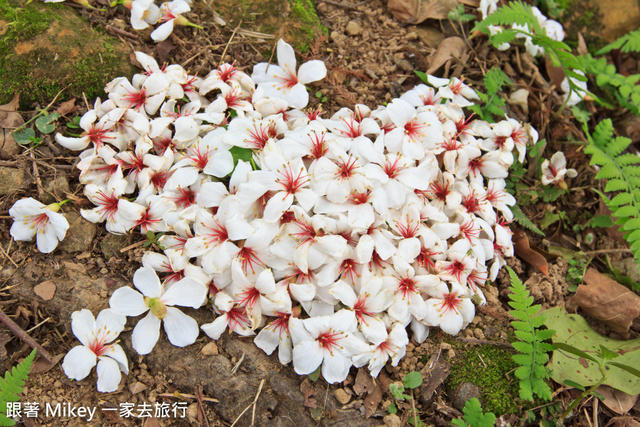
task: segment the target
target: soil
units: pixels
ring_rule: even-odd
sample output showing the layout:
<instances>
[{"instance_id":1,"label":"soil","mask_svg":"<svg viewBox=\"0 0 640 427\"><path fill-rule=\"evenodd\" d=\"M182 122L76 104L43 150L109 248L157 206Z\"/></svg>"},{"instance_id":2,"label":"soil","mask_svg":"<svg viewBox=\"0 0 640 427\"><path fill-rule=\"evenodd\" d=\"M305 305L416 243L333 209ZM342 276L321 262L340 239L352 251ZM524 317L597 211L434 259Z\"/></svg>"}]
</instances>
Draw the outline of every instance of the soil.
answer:
<instances>
[{"instance_id":1,"label":"soil","mask_svg":"<svg viewBox=\"0 0 640 427\"><path fill-rule=\"evenodd\" d=\"M39 417L23 418L24 425L76 425L215 426L219 425L334 426L405 425L414 414L411 401L396 402L389 392L389 383L401 381L409 371L421 371L425 383L415 391L414 407L426 425L445 425L461 414L460 396L471 391L462 401L475 396L491 406L485 390L462 385L466 381L446 382L451 373L484 343L510 356L508 341L514 337L507 306L508 280L503 270L496 281L485 286L487 304L478 310L476 319L457 337L449 337L435 329L424 344L410 343L407 354L398 367L387 366L374 382L365 369L353 370L344 383L332 385L295 374L291 366L282 366L275 355L267 356L247 338L226 334L215 343L203 335L191 346L181 349L171 346L163 336L152 354L139 357L130 346L130 327L120 338L130 360L131 371L115 393L101 394L96 391L94 371L86 380L75 382L66 378L59 364L39 361L28 379L21 401L40 403ZM312 86L311 107L321 106L327 117L340 108L364 104L372 108L393 99L420 82L414 71L432 68L437 48L446 37L461 37L467 47L432 72L439 77L463 76L473 88L481 88L484 73L498 64L514 82L513 90L524 88L530 92L526 107L507 103L508 116L531 124L547 142L546 154L562 149L579 176L571 182L571 192L552 203L545 203L534 189L527 195L534 200L523 208L527 217L540 226L546 211L567 212L568 219L555 222L546 228L547 241L527 231L531 244L546 248L549 242L574 250L611 252L609 262L629 257L626 244L614 229L597 229L594 244L581 243L584 233L567 226L604 211L593 191L595 171L578 145L563 145L559 142L584 140L584 134L570 121L568 108L556 115L562 102L543 63L518 50L502 53L487 45L484 37L468 38L469 25L464 32L453 22L429 20L417 26L397 21L381 0L317 1L317 14L328 30L327 36L318 36L300 56L305 59L323 59L329 71L324 82ZM80 218L79 210L91 204L83 196L73 165L77 158L45 137L44 144L29 150L20 146L16 153L0 161L0 309L54 356L62 356L78 342L70 330L70 313L85 307L96 313L107 306L111 291L130 282L144 252L142 235L114 236ZM178 27L167 41L155 45L144 32L128 38L128 14L114 8L104 12L73 7L93 25L121 38L132 50L150 53L161 62L182 64L191 74L205 75L220 62L235 60L238 67L249 72L255 63L266 61L276 42L252 33L252 23L230 21L221 27L207 3L196 3L189 18L205 30ZM63 208L72 227L66 240L51 254L40 254L32 243L13 242L9 233L11 221L7 211L17 199L31 196L45 202L70 198L74 201ZM560 257L550 255L548 276L517 257L507 260L544 308L564 306L570 294L570 265ZM30 353L30 347L0 325L0 361L6 370ZM617 415L588 399L568 424L587 425L585 414L597 413L602 426ZM97 409L94 418L45 414L44 407L60 404ZM517 401L517 384L508 366L497 375L509 379L510 389L503 392L521 407L528 403ZM558 391L555 402L567 405L578 393L555 384ZM121 412L126 404L134 405L136 415L149 406L151 416L127 416ZM209 322L212 316L204 311L185 311L201 324ZM56 292L47 301L34 293L34 287L41 285ZM524 413L506 413L495 413L506 422L517 423ZM78 102L69 117L83 114L93 102ZM596 255L590 266L606 270L605 257ZM637 72L638 62L631 58L628 70ZM630 337L637 337L640 329L636 319ZM162 403L170 416L154 413ZM595 116L603 114L592 104L587 105ZM534 177L524 175L523 182L533 184ZM639 404L629 414L638 418ZM593 324L604 333L610 332L603 325ZM389 409L393 403L398 410L394 416ZM23 112L27 120L36 112ZM546 417L538 407L538 417Z\"/></svg>"}]
</instances>

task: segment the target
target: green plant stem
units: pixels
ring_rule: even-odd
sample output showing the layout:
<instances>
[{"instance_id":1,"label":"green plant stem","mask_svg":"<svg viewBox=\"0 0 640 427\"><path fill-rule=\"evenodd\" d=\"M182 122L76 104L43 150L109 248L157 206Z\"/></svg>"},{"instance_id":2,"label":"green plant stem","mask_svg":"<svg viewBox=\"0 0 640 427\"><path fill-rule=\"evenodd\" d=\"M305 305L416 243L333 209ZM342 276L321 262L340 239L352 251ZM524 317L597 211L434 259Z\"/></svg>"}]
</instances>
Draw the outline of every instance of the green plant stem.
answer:
<instances>
[{"instance_id":1,"label":"green plant stem","mask_svg":"<svg viewBox=\"0 0 640 427\"><path fill-rule=\"evenodd\" d=\"M606 378L606 373L603 364L601 364L600 369L602 374L602 378L598 382L588 389L587 389L577 397L563 413L560 420L565 420L584 398L591 394L601 385L602 385Z\"/></svg>"},{"instance_id":2,"label":"green plant stem","mask_svg":"<svg viewBox=\"0 0 640 427\"><path fill-rule=\"evenodd\" d=\"M47 113L49 108L53 105L62 92L71 86L69 84L68 86L62 89L56 94L54 98L44 109L40 110L39 110L38 114L27 121L13 130L12 133L20 130L27 126L30 123L35 120L39 117Z\"/></svg>"}]
</instances>

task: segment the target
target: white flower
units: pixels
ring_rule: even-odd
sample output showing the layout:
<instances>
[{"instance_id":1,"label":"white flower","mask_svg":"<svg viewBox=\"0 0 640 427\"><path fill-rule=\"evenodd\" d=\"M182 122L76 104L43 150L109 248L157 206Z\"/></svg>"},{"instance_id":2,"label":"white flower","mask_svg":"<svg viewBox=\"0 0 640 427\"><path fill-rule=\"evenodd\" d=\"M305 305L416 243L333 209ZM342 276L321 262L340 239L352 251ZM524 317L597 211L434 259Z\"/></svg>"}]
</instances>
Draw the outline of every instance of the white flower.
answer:
<instances>
[{"instance_id":1,"label":"white flower","mask_svg":"<svg viewBox=\"0 0 640 427\"><path fill-rule=\"evenodd\" d=\"M140 354L149 354L159 338L160 323L162 322L169 341L175 346L183 347L194 343L199 333L197 322L172 306L176 305L195 308L202 306L205 301L207 290L204 284L190 277L186 277L174 284L165 291L155 271L149 267L141 267L134 274L133 281L134 285L140 292L136 291L129 287L123 287L116 290L110 300L110 307L128 316L138 316L148 311L147 315L139 321L132 333L132 346Z\"/></svg>"},{"instance_id":2,"label":"white flower","mask_svg":"<svg viewBox=\"0 0 640 427\"><path fill-rule=\"evenodd\" d=\"M565 77L561 84L561 89L564 94L564 98L567 106L572 106L577 104L583 100L587 94L587 90L588 90L586 81L581 81L575 78L571 77ZM577 88L571 91L569 81L570 80ZM583 72L579 70L572 70L576 73L584 76Z\"/></svg>"},{"instance_id":3,"label":"white flower","mask_svg":"<svg viewBox=\"0 0 640 427\"><path fill-rule=\"evenodd\" d=\"M562 189L567 190L567 185L564 180L564 177L573 178L577 176L577 171L574 169L566 169L566 159L563 152L556 152L551 158L551 160L545 159L541 166L542 176L541 180L543 185L555 185Z\"/></svg>"},{"instance_id":4,"label":"white flower","mask_svg":"<svg viewBox=\"0 0 640 427\"><path fill-rule=\"evenodd\" d=\"M308 93L304 85L325 78L327 70L323 62L318 60L313 60L301 65L296 73L296 60L293 48L281 39L277 43L277 49L278 65L263 63L255 65L251 77L258 85L264 89L266 95L286 100L291 107L301 109L307 106L308 100Z\"/></svg>"},{"instance_id":5,"label":"white flower","mask_svg":"<svg viewBox=\"0 0 640 427\"><path fill-rule=\"evenodd\" d=\"M109 344L114 341L122 331L126 322L125 316L111 309L101 310L96 320L90 311L85 309L72 313L72 329L74 334L82 344L74 347L65 357L62 366L65 373L70 379L81 380L87 377L93 367L97 365L97 372L98 376L97 389L101 392L113 392L117 390L121 377L120 371L128 375L128 363L125 353L119 344Z\"/></svg>"},{"instance_id":6,"label":"white flower","mask_svg":"<svg viewBox=\"0 0 640 427\"><path fill-rule=\"evenodd\" d=\"M424 321L430 326L439 326L441 330L451 335L455 335L473 320L475 313L475 309L466 289L461 285L455 282L451 282L451 291L443 281L436 286L432 288L427 292L434 297L426 300L427 312Z\"/></svg>"},{"instance_id":7,"label":"white flower","mask_svg":"<svg viewBox=\"0 0 640 427\"><path fill-rule=\"evenodd\" d=\"M331 384L345 380L352 364L351 358L366 352L369 346L353 334L356 327L356 317L354 311L342 310L330 316L318 316L302 320L294 318L290 319L290 331L293 343L293 362L294 368L298 374L303 375L311 374L321 365L324 379Z\"/></svg>"},{"instance_id":8,"label":"white flower","mask_svg":"<svg viewBox=\"0 0 640 427\"><path fill-rule=\"evenodd\" d=\"M50 253L55 249L59 241L63 240L69 227L68 222L62 214L58 213L61 203L56 203L46 206L32 198L26 198L18 201L13 205L9 211L9 215L13 218L14 222L10 229L10 233L13 238L18 241L31 241L35 234L37 243L38 250L43 253Z\"/></svg>"},{"instance_id":9,"label":"white flower","mask_svg":"<svg viewBox=\"0 0 640 427\"><path fill-rule=\"evenodd\" d=\"M189 4L184 0L174 0L172 1L163 3L160 7L160 15L159 20L164 23L158 27L151 33L151 37L154 41L159 42L165 40L173 32L174 24L181 25L190 25L189 21L181 15L191 10Z\"/></svg>"}]
</instances>

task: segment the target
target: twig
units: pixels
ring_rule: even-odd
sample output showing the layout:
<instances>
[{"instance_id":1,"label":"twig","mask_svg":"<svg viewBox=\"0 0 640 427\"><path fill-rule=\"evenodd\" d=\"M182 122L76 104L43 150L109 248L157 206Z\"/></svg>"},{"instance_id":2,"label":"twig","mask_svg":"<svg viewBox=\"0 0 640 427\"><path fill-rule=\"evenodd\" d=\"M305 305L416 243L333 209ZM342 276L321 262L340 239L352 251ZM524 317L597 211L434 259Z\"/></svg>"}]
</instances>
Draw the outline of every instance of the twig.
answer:
<instances>
[{"instance_id":1,"label":"twig","mask_svg":"<svg viewBox=\"0 0 640 427\"><path fill-rule=\"evenodd\" d=\"M35 116L21 125L14 129L13 129L12 133L13 133L24 128L28 124L42 115L47 112L49 108L53 105L61 93L69 87L72 85L68 85L57 93L51 102Z\"/></svg>"},{"instance_id":2,"label":"twig","mask_svg":"<svg viewBox=\"0 0 640 427\"><path fill-rule=\"evenodd\" d=\"M593 412L592 411L594 427L598 427L598 410L599 400L598 398L594 399L594 400L592 408Z\"/></svg>"},{"instance_id":3,"label":"twig","mask_svg":"<svg viewBox=\"0 0 640 427\"><path fill-rule=\"evenodd\" d=\"M0 252L1 250L3 254L16 268L20 268L19 267L13 260L9 255L4 249L1 244L0 246Z\"/></svg>"},{"instance_id":4,"label":"twig","mask_svg":"<svg viewBox=\"0 0 640 427\"><path fill-rule=\"evenodd\" d=\"M49 317L48 317L33 327L26 331L28 333L32 332L34 330L45 323L46 323L52 319Z\"/></svg>"},{"instance_id":5,"label":"twig","mask_svg":"<svg viewBox=\"0 0 640 427\"><path fill-rule=\"evenodd\" d=\"M207 418L205 413L203 404L202 387L200 386L199 385L196 394L196 395L198 403L198 407L204 421L204 424L208 427L209 427L208 419Z\"/></svg>"},{"instance_id":6,"label":"twig","mask_svg":"<svg viewBox=\"0 0 640 427\"><path fill-rule=\"evenodd\" d=\"M113 35L119 35L130 38L136 40L138 40L138 35L125 31L110 25L105 25L105 30Z\"/></svg>"},{"instance_id":7,"label":"twig","mask_svg":"<svg viewBox=\"0 0 640 427\"><path fill-rule=\"evenodd\" d=\"M41 198L44 193L44 192L37 165L37 162L34 155L33 151L30 151L29 153L33 163L32 162L34 175L36 181L38 192Z\"/></svg>"},{"instance_id":8,"label":"twig","mask_svg":"<svg viewBox=\"0 0 640 427\"><path fill-rule=\"evenodd\" d=\"M228 49L229 45L235 36L240 26L241 26L243 22L242 18L239 23L235 28L232 34L225 47L221 56L220 61L221 65L224 61L223 60L226 53Z\"/></svg>"},{"instance_id":9,"label":"twig","mask_svg":"<svg viewBox=\"0 0 640 427\"><path fill-rule=\"evenodd\" d=\"M120 250L120 253L123 253L135 248L139 247L143 245L144 245L145 241L141 241L130 245Z\"/></svg>"},{"instance_id":10,"label":"twig","mask_svg":"<svg viewBox=\"0 0 640 427\"><path fill-rule=\"evenodd\" d=\"M44 357L47 362L52 363L53 361L53 356L47 351L30 336L18 325L11 319L0 309L0 321L6 325L13 334L26 343L31 347L37 349L41 356Z\"/></svg>"},{"instance_id":11,"label":"twig","mask_svg":"<svg viewBox=\"0 0 640 427\"><path fill-rule=\"evenodd\" d=\"M231 374L235 374L238 369L243 361L245 357L245 353L243 353L241 357L234 367L232 368L231 373Z\"/></svg>"},{"instance_id":12,"label":"twig","mask_svg":"<svg viewBox=\"0 0 640 427\"><path fill-rule=\"evenodd\" d=\"M252 403L248 405L236 419L231 426L232 427L233 427L247 410L253 406L254 406L252 422L251 426L252 425L254 425L255 417L255 407L265 381L265 379L262 379L259 385L259 387L256 395Z\"/></svg>"},{"instance_id":13,"label":"twig","mask_svg":"<svg viewBox=\"0 0 640 427\"><path fill-rule=\"evenodd\" d=\"M629 249L623 248L619 248L621 249L605 249L588 251L582 252L586 255L591 255L611 253L628 253L633 254L633 251Z\"/></svg>"},{"instance_id":14,"label":"twig","mask_svg":"<svg viewBox=\"0 0 640 427\"><path fill-rule=\"evenodd\" d=\"M194 395L190 394L180 393L177 394L169 393L158 394L159 397L172 398L183 398L198 399L198 397ZM204 401L208 402L219 403L219 400L212 398L205 397L201 397L201 400Z\"/></svg>"}]
</instances>

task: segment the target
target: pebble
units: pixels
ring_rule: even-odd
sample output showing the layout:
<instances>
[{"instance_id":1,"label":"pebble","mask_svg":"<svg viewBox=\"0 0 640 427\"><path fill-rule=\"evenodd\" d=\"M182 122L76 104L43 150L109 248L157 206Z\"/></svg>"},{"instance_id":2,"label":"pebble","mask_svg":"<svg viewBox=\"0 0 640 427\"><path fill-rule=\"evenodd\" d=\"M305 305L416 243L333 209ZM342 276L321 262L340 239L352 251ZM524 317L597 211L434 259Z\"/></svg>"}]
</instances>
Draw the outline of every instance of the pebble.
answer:
<instances>
[{"instance_id":1,"label":"pebble","mask_svg":"<svg viewBox=\"0 0 640 427\"><path fill-rule=\"evenodd\" d=\"M362 28L360 24L356 21L351 21L347 24L346 28L346 32L351 36L356 36L361 34L362 32Z\"/></svg>"},{"instance_id":2,"label":"pebble","mask_svg":"<svg viewBox=\"0 0 640 427\"><path fill-rule=\"evenodd\" d=\"M447 350L451 349L451 345L447 343L443 342L441 343L441 347L443 350Z\"/></svg>"},{"instance_id":3,"label":"pebble","mask_svg":"<svg viewBox=\"0 0 640 427\"><path fill-rule=\"evenodd\" d=\"M456 354L454 350L453 349L449 349L448 352L448 357L451 359L455 358Z\"/></svg>"},{"instance_id":4,"label":"pebble","mask_svg":"<svg viewBox=\"0 0 640 427\"><path fill-rule=\"evenodd\" d=\"M57 379L54 383L54 388L59 389L61 386L62 388L62 383L58 380Z\"/></svg>"},{"instance_id":5,"label":"pebble","mask_svg":"<svg viewBox=\"0 0 640 427\"><path fill-rule=\"evenodd\" d=\"M403 424L401 419L395 414L387 414L383 419L384 425L387 427L401 427Z\"/></svg>"},{"instance_id":6,"label":"pebble","mask_svg":"<svg viewBox=\"0 0 640 427\"><path fill-rule=\"evenodd\" d=\"M105 268L101 268L100 273L104 275L108 273L109 271L106 267Z\"/></svg>"},{"instance_id":7,"label":"pebble","mask_svg":"<svg viewBox=\"0 0 640 427\"><path fill-rule=\"evenodd\" d=\"M219 354L218 348L215 342L212 341L204 346L201 351L201 353L205 356L210 356Z\"/></svg>"},{"instance_id":8,"label":"pebble","mask_svg":"<svg viewBox=\"0 0 640 427\"><path fill-rule=\"evenodd\" d=\"M455 408L462 411L467 401L474 397L479 399L480 395L480 391L477 385L473 383L469 382L462 382L456 391L455 396L452 403Z\"/></svg>"},{"instance_id":9,"label":"pebble","mask_svg":"<svg viewBox=\"0 0 640 427\"><path fill-rule=\"evenodd\" d=\"M410 32L405 35L405 39L408 40L415 40L419 37L417 33L412 31L413 32Z\"/></svg>"},{"instance_id":10,"label":"pebble","mask_svg":"<svg viewBox=\"0 0 640 427\"><path fill-rule=\"evenodd\" d=\"M483 340L485 339L485 335L483 331L479 328L475 328L474 330L474 334L475 338L480 339L478 340Z\"/></svg>"},{"instance_id":11,"label":"pebble","mask_svg":"<svg viewBox=\"0 0 640 427\"><path fill-rule=\"evenodd\" d=\"M338 389L333 392L334 396L339 403L343 405L347 404L350 400L351 398L347 392L343 389Z\"/></svg>"}]
</instances>

